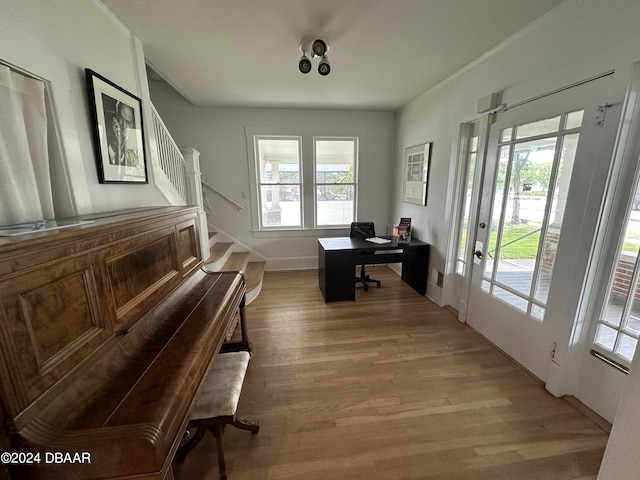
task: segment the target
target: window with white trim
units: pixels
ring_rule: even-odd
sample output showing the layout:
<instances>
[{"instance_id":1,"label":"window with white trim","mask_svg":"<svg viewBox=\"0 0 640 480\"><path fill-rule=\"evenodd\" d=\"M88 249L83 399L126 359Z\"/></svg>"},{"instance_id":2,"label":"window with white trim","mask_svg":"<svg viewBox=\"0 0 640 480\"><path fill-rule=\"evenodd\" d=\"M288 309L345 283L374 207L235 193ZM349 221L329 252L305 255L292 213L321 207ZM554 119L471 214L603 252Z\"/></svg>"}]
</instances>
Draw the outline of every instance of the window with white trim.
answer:
<instances>
[{"instance_id":1,"label":"window with white trim","mask_svg":"<svg viewBox=\"0 0 640 480\"><path fill-rule=\"evenodd\" d=\"M302 230L325 229L348 227L356 218L358 158L359 138L352 136L315 136L306 131L299 135L295 129L282 129L283 134L261 134L260 129L248 128L247 133L252 184L252 202L255 210L253 215L254 231Z\"/></svg>"},{"instance_id":2,"label":"window with white trim","mask_svg":"<svg viewBox=\"0 0 640 480\"><path fill-rule=\"evenodd\" d=\"M635 186L627 208L625 224L619 238L615 260L615 266L612 270L607 287L607 300L602 309L599 319L594 341L596 349L618 361L624 365L629 366L634 356L640 334L640 235L638 225L640 218L640 179L636 178Z\"/></svg>"},{"instance_id":3,"label":"window with white trim","mask_svg":"<svg viewBox=\"0 0 640 480\"><path fill-rule=\"evenodd\" d=\"M287 227L298 228L302 227L302 205L301 198L302 184L301 137L279 137L255 136L255 142L258 202L258 209L261 229Z\"/></svg>"},{"instance_id":4,"label":"window with white trim","mask_svg":"<svg viewBox=\"0 0 640 480\"><path fill-rule=\"evenodd\" d=\"M314 155L316 191L315 202L315 222L318 227L349 225L355 219L356 195L356 164L358 143L356 138L341 138L315 137L314 142Z\"/></svg>"}]
</instances>

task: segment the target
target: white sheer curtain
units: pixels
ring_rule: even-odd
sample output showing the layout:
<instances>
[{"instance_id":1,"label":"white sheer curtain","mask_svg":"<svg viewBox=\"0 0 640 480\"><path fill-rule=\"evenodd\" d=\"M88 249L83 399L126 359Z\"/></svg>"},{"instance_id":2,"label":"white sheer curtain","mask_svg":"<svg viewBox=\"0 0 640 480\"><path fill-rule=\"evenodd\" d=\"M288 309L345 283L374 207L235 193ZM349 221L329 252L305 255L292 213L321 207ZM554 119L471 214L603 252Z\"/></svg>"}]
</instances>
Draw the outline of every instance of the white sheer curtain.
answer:
<instances>
[{"instance_id":1,"label":"white sheer curtain","mask_svg":"<svg viewBox=\"0 0 640 480\"><path fill-rule=\"evenodd\" d=\"M42 81L28 77L12 70L6 66L0 64L0 226L54 219L54 212L51 188L47 142L47 120L45 98L45 86Z\"/></svg>"}]
</instances>

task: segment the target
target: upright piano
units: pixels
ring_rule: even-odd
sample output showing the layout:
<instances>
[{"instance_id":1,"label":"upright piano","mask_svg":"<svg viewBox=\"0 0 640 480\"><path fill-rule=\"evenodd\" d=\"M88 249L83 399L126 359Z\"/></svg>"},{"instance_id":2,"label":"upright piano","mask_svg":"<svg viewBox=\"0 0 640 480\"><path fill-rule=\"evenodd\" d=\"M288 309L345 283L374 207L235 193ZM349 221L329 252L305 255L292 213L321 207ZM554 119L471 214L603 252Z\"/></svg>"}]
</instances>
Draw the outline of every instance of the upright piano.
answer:
<instances>
[{"instance_id":1,"label":"upright piano","mask_svg":"<svg viewBox=\"0 0 640 480\"><path fill-rule=\"evenodd\" d=\"M81 217L74 226L0 239L0 393L2 424L0 435L0 477L15 479L173 479L172 463L201 384L222 345L227 330L239 313L244 314L245 283L239 273L211 273L203 270L195 207L162 207Z\"/></svg>"}]
</instances>

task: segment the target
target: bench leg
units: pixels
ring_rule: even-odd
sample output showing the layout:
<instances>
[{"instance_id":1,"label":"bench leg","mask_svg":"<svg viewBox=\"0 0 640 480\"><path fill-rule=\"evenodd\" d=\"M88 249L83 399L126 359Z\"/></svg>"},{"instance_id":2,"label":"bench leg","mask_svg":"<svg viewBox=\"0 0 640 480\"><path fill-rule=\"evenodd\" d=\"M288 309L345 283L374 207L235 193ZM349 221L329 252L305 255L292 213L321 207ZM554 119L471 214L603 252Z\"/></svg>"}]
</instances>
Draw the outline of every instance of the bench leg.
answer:
<instances>
[{"instance_id":1,"label":"bench leg","mask_svg":"<svg viewBox=\"0 0 640 480\"><path fill-rule=\"evenodd\" d=\"M246 325L246 314L245 297L243 297L239 309L239 313L240 317L239 322L241 337L240 341L232 342L226 342L221 346L220 353L243 351L247 351L251 356L252 352L252 346L250 342Z\"/></svg>"},{"instance_id":2,"label":"bench leg","mask_svg":"<svg viewBox=\"0 0 640 480\"><path fill-rule=\"evenodd\" d=\"M223 434L222 425L212 425L210 428L216 440L218 458L220 479L225 480L227 479L226 472L226 466L224 454L223 437L222 439Z\"/></svg>"},{"instance_id":3,"label":"bench leg","mask_svg":"<svg viewBox=\"0 0 640 480\"><path fill-rule=\"evenodd\" d=\"M258 433L259 429L259 423L256 421L248 420L235 417L231 424L235 427L243 430L247 430L254 434Z\"/></svg>"},{"instance_id":4,"label":"bench leg","mask_svg":"<svg viewBox=\"0 0 640 480\"><path fill-rule=\"evenodd\" d=\"M197 446L204 436L206 429L198 427L194 436L176 452L175 458L178 463L183 462L186 458L187 454Z\"/></svg>"}]
</instances>

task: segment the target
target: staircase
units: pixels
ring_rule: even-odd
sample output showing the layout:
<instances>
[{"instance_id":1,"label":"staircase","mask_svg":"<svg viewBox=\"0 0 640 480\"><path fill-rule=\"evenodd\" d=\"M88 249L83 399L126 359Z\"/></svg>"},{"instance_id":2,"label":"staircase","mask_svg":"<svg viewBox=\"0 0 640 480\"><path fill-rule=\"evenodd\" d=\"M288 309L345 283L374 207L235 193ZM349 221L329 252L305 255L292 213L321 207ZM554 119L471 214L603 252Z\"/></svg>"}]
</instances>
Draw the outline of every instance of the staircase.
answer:
<instances>
[{"instance_id":1,"label":"staircase","mask_svg":"<svg viewBox=\"0 0 640 480\"><path fill-rule=\"evenodd\" d=\"M249 305L261 291L265 265L263 261L249 261L250 252L235 252L234 242L216 241L217 232L209 233L208 239L209 255L206 254L207 244L206 232L208 228L206 217L212 210L202 190L203 185L206 185L224 199L239 209L245 208L202 181L199 163L199 152L191 148L179 149L154 106L149 104L157 149L158 161L152 163L154 170L154 185L159 194L165 199L168 205L195 205L199 207L199 226L202 233L199 241L202 247L204 261L202 267L211 272L243 272L247 291L245 302Z\"/></svg>"},{"instance_id":2,"label":"staircase","mask_svg":"<svg viewBox=\"0 0 640 480\"><path fill-rule=\"evenodd\" d=\"M209 258L204 261L203 267L207 270L213 272L238 271L243 273L245 277L246 289L246 305L250 304L258 295L261 291L265 265L265 261L249 261L250 256L250 252L238 252L234 251L234 242L216 241L217 232L209 232L209 238L210 254Z\"/></svg>"}]
</instances>

